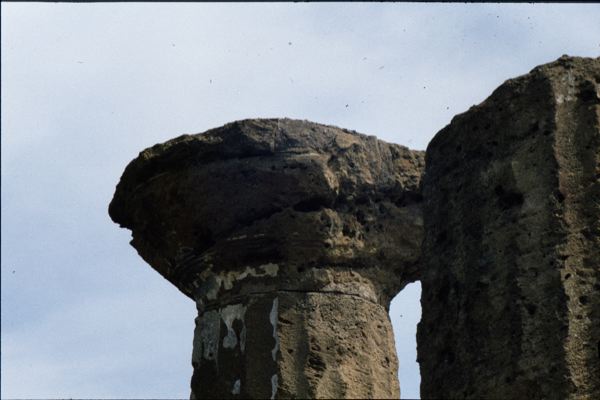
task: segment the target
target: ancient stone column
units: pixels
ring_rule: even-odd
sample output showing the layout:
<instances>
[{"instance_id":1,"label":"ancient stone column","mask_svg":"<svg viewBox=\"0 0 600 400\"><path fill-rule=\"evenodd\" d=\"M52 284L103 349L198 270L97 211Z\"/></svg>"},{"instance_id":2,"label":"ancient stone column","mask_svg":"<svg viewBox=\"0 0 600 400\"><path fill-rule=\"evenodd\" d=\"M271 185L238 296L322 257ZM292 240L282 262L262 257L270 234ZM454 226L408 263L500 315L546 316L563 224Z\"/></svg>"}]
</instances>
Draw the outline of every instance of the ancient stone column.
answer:
<instances>
[{"instance_id":1,"label":"ancient stone column","mask_svg":"<svg viewBox=\"0 0 600 400\"><path fill-rule=\"evenodd\" d=\"M132 245L152 267L197 303L198 312L193 347L192 398L250 397L255 398L398 398L397 361L388 309L391 298L408 283L418 279L422 227L420 183L424 154L351 131L304 121L273 119L240 121L197 135L185 135L145 150L125 170L108 211L115 222L132 230Z\"/></svg>"},{"instance_id":2,"label":"ancient stone column","mask_svg":"<svg viewBox=\"0 0 600 400\"><path fill-rule=\"evenodd\" d=\"M425 178L423 184L425 233L422 284L422 319L418 328L418 356L421 372L421 393L424 398L579 399L600 399L600 59L562 57L555 62L535 68L528 74L506 82L481 104L458 116L434 137L427 150Z\"/></svg>"}]
</instances>

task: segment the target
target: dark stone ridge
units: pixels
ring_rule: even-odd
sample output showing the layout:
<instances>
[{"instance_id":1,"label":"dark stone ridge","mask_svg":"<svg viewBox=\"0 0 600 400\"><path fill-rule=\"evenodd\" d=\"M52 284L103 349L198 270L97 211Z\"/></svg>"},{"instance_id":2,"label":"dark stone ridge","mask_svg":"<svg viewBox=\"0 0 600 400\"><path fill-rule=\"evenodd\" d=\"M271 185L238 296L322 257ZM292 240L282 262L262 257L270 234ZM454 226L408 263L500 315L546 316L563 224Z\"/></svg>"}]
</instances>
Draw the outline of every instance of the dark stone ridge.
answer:
<instances>
[{"instance_id":1,"label":"dark stone ridge","mask_svg":"<svg viewBox=\"0 0 600 400\"><path fill-rule=\"evenodd\" d=\"M418 279L422 227L420 178L424 163L424 153L336 127L286 119L241 120L197 135L185 135L145 150L126 167L109 209L112 220L133 231L132 245L153 268L197 302L199 313L194 341L192 397L398 397L397 366L392 330L387 311L391 299L407 284Z\"/></svg>"},{"instance_id":2,"label":"dark stone ridge","mask_svg":"<svg viewBox=\"0 0 600 400\"><path fill-rule=\"evenodd\" d=\"M600 398L600 59L561 57L558 61L535 68L528 74L506 82L481 104L458 116L434 137L427 150L425 179L423 183L425 234L423 247L422 298L423 315L418 328L418 355L421 371L421 395L425 398L498 398L529 399Z\"/></svg>"}]
</instances>

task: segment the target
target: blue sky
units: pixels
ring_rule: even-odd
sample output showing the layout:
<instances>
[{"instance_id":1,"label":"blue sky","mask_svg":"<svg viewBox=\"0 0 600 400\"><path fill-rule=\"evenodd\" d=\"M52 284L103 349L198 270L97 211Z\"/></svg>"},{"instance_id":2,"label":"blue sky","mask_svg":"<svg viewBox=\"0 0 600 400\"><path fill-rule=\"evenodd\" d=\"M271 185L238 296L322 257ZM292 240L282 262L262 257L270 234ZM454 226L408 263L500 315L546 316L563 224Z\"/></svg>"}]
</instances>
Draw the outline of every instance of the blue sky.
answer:
<instances>
[{"instance_id":1,"label":"blue sky","mask_svg":"<svg viewBox=\"0 0 600 400\"><path fill-rule=\"evenodd\" d=\"M292 117L345 127L421 150L454 115L485 99L501 82L564 55L600 56L600 5L524 4L503 5L342 3L216 4L86 4L2 3L1 247L2 397L37 398L188 398L195 305L146 265L129 245L130 233L109 221L107 207L123 169L142 149L184 133L197 133L233 120L254 117ZM390 312L397 338L403 398L419 396L414 333L420 313L418 284L412 284L395 299Z\"/></svg>"}]
</instances>

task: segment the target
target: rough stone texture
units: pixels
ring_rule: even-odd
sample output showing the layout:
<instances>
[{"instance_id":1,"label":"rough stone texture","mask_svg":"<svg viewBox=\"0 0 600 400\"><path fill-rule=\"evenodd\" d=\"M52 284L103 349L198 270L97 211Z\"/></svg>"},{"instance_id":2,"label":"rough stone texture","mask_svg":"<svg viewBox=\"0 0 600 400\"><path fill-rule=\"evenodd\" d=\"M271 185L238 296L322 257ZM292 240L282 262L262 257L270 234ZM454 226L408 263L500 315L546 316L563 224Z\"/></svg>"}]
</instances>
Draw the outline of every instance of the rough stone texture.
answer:
<instances>
[{"instance_id":1,"label":"rough stone texture","mask_svg":"<svg viewBox=\"0 0 600 400\"><path fill-rule=\"evenodd\" d=\"M185 135L143 151L125 170L109 208L112 220L132 230L132 245L151 266L197 303L199 314L194 337L192 397L301 397L370 398L398 397L397 362L391 326L387 312L391 298L407 284L419 278L419 263L422 229L420 178L425 154L344 129L288 119L238 121L198 135Z\"/></svg>"},{"instance_id":2,"label":"rough stone texture","mask_svg":"<svg viewBox=\"0 0 600 400\"><path fill-rule=\"evenodd\" d=\"M422 320L418 327L418 355L421 371L421 395L425 398L556 398L599 399L600 394L600 60L563 57L555 62L535 68L528 74L506 82L481 104L458 116L432 140L427 150L427 166L423 186L425 230L422 288Z\"/></svg>"}]
</instances>

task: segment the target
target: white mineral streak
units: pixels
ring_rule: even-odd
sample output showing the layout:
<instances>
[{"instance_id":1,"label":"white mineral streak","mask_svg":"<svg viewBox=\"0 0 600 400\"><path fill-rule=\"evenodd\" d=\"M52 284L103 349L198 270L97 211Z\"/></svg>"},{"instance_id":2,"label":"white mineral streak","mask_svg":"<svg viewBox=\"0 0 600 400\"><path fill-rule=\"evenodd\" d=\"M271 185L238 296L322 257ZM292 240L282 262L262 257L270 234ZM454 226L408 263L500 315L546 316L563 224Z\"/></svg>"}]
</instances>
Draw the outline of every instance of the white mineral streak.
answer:
<instances>
[{"instance_id":1,"label":"white mineral streak","mask_svg":"<svg viewBox=\"0 0 600 400\"><path fill-rule=\"evenodd\" d=\"M214 275L215 282L206 293L206 295L207 299L211 300L215 300L217 297L220 288L222 283L222 278L219 276Z\"/></svg>"},{"instance_id":2,"label":"white mineral streak","mask_svg":"<svg viewBox=\"0 0 600 400\"><path fill-rule=\"evenodd\" d=\"M234 383L231 393L234 395L240 394L241 384L241 383L240 379L237 379Z\"/></svg>"},{"instance_id":3,"label":"white mineral streak","mask_svg":"<svg viewBox=\"0 0 600 400\"><path fill-rule=\"evenodd\" d=\"M233 322L237 319L241 321L244 330L241 332L240 339L240 346L242 349L242 333L245 337L245 325L244 318L246 310L246 307L241 304L237 304L233 305L229 305L224 308L220 310L221 317L227 328L227 335L223 339L223 347L234 349L238 342L236 334L233 328ZM244 345L245 348L245 342Z\"/></svg>"},{"instance_id":4,"label":"white mineral streak","mask_svg":"<svg viewBox=\"0 0 600 400\"><path fill-rule=\"evenodd\" d=\"M220 334L220 316L218 311L209 311L204 313L196 319L197 323L194 333L192 361L198 364L201 364L201 359L212 360L217 360Z\"/></svg>"},{"instance_id":5,"label":"white mineral streak","mask_svg":"<svg viewBox=\"0 0 600 400\"><path fill-rule=\"evenodd\" d=\"M279 268L278 264L268 263L255 268L250 267L246 266L245 270L240 273L239 271L220 272L218 281L221 282L225 290L230 290L233 286L236 281L240 281L245 279L248 277L263 277L268 276L273 277L277 276Z\"/></svg>"},{"instance_id":6,"label":"white mineral streak","mask_svg":"<svg viewBox=\"0 0 600 400\"><path fill-rule=\"evenodd\" d=\"M196 281L192 282L195 287L205 287L204 296L211 301L216 299L222 286L226 290L232 289L234 284L249 277L276 277L279 269L279 264L268 263L259 266L255 268L247 266L245 268L242 272L236 271L223 271L218 274L213 273L211 265L201 273L199 279L200 283Z\"/></svg>"},{"instance_id":7,"label":"white mineral streak","mask_svg":"<svg viewBox=\"0 0 600 400\"><path fill-rule=\"evenodd\" d=\"M279 338L277 334L278 309L278 297L275 297L273 301L273 306L270 313L270 321L273 327L273 337L275 341L275 345L271 352L273 360L276 361L277 352L279 351Z\"/></svg>"},{"instance_id":8,"label":"white mineral streak","mask_svg":"<svg viewBox=\"0 0 600 400\"><path fill-rule=\"evenodd\" d=\"M575 79L572 72L568 70L567 76L561 80L566 83L567 87L567 95L559 94L556 98L557 104L561 104L566 101L572 101L576 99Z\"/></svg>"},{"instance_id":9,"label":"white mineral streak","mask_svg":"<svg viewBox=\"0 0 600 400\"><path fill-rule=\"evenodd\" d=\"M278 383L278 378L277 374L274 374L271 378L272 393L270 399L275 399L276 391L277 393Z\"/></svg>"}]
</instances>

